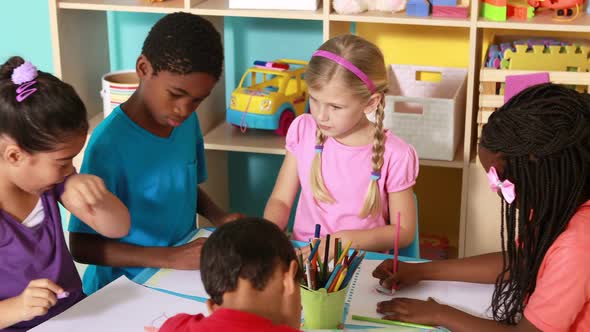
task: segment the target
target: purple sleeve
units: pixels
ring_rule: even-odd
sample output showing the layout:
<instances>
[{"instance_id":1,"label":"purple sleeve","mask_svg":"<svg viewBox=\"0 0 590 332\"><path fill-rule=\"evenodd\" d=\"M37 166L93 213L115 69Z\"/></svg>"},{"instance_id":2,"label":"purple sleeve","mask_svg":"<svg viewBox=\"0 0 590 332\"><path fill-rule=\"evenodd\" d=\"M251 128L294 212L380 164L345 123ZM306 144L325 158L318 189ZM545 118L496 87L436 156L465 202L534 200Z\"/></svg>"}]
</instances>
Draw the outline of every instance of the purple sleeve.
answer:
<instances>
[{"instance_id":1,"label":"purple sleeve","mask_svg":"<svg viewBox=\"0 0 590 332\"><path fill-rule=\"evenodd\" d=\"M69 175L65 178L63 182L59 183L54 186L53 191L59 201L61 201L61 197L63 194L65 190L65 184L70 177L78 174L76 170L75 172Z\"/></svg>"}]
</instances>

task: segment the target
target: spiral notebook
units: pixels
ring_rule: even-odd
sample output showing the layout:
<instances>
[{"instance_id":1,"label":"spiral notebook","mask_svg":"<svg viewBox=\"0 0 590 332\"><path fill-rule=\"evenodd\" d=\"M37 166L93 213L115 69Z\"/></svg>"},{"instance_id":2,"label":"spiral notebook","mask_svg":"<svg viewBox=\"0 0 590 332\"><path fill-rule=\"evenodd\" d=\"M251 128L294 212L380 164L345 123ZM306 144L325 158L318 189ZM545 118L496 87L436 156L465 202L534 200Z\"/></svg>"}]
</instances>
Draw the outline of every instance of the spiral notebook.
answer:
<instances>
[{"instance_id":1,"label":"spiral notebook","mask_svg":"<svg viewBox=\"0 0 590 332\"><path fill-rule=\"evenodd\" d=\"M378 260L364 260L351 281L346 301L349 307L345 324L368 326L381 326L375 323L352 320L352 315L381 318L380 314L376 313L376 306L378 302L389 300L393 297L401 297L425 300L431 297L439 302L456 308L476 316L491 319L490 305L495 285L458 282L432 281L422 281L415 285L396 292L393 296L384 295L376 291L379 281L372 276L372 272L382 262Z\"/></svg>"}]
</instances>

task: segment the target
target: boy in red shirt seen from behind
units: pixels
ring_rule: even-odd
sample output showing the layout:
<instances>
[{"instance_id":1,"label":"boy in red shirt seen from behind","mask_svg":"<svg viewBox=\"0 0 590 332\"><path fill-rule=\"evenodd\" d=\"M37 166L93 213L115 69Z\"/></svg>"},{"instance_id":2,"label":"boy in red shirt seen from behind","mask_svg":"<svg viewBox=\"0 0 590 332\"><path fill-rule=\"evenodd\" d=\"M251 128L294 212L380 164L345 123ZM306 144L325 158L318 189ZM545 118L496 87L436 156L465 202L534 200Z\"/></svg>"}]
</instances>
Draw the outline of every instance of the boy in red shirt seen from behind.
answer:
<instances>
[{"instance_id":1,"label":"boy in red shirt seen from behind","mask_svg":"<svg viewBox=\"0 0 590 332\"><path fill-rule=\"evenodd\" d=\"M210 296L207 305L211 315L207 317L201 314L194 315L180 314L168 319L160 329L159 332L183 331L188 332L225 331L223 332L258 331L297 332L301 318L301 304L299 284L300 276L295 252L288 238L275 224L261 218L245 218L220 227L211 235L203 247L201 259L201 274L205 289Z\"/></svg>"}]
</instances>

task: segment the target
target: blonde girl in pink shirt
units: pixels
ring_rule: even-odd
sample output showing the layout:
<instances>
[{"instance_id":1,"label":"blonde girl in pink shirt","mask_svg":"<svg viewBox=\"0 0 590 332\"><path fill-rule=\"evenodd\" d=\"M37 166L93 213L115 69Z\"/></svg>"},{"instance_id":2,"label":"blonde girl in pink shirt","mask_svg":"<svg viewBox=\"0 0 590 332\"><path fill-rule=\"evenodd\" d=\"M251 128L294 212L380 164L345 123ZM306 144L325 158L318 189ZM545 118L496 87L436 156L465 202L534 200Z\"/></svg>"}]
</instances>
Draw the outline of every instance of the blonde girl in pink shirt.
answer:
<instances>
[{"instance_id":1,"label":"blonde girl in pink shirt","mask_svg":"<svg viewBox=\"0 0 590 332\"><path fill-rule=\"evenodd\" d=\"M491 303L492 320L482 319L436 302L405 299L396 299L378 304L377 311L385 314L387 319L399 320L431 325L439 325L455 332L520 331L564 332L569 331L590 332L590 96L559 85L545 84L529 88L514 97L490 117L483 130L479 151L479 158L488 175L490 187L502 197L502 222L499 226L503 251L468 258L420 264L400 264L398 273L391 274L392 261L387 259L373 273L387 288L396 282L401 288L423 280L443 280L488 283L497 285Z\"/></svg>"},{"instance_id":2,"label":"blonde girl in pink shirt","mask_svg":"<svg viewBox=\"0 0 590 332\"><path fill-rule=\"evenodd\" d=\"M297 117L290 127L286 139L286 155L273 191L266 205L264 216L285 230L297 191L301 189L293 231L293 239L306 242L314 236L315 224L321 224L321 238L325 238L326 234L340 238L344 245L352 240L352 247L375 251L387 251L394 247L396 217L399 212L401 217L399 247L408 246L414 240L416 216L413 188L418 174L419 161L414 148L383 127L384 107L384 94L388 87L386 66L381 51L373 44L359 37L351 35L342 35L325 42L311 57L305 73L305 80L308 86L310 113ZM368 114L374 115L375 123L368 120Z\"/></svg>"}]
</instances>

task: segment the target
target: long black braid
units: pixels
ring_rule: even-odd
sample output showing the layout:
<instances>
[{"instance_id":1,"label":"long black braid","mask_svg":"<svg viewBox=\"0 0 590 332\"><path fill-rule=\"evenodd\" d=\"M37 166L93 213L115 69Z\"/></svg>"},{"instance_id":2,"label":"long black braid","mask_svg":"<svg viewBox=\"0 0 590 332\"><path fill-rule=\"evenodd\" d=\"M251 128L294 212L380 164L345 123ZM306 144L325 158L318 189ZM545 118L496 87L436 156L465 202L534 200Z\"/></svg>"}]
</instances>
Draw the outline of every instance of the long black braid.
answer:
<instances>
[{"instance_id":1,"label":"long black braid","mask_svg":"<svg viewBox=\"0 0 590 332\"><path fill-rule=\"evenodd\" d=\"M538 270L548 249L564 230L579 206L590 198L590 96L553 84L542 84L527 89L514 97L492 115L483 129L481 146L493 152L499 152L505 161L504 171L499 175L501 179L509 179L516 186L516 201L512 204L502 203L502 224L501 229L503 260L503 269L496 281L496 287L492 301L494 320L515 325L520 319L527 301L535 289Z\"/></svg>"}]
</instances>

